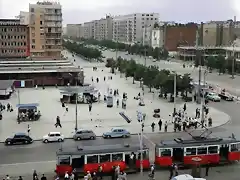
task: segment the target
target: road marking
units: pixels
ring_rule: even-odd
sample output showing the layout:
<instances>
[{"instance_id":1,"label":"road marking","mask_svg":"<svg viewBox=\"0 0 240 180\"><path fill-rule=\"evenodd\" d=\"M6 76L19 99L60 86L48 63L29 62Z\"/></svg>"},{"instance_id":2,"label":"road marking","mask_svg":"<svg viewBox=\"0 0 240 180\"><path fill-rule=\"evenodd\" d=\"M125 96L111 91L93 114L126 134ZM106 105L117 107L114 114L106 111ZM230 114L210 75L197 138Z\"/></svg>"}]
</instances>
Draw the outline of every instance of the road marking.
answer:
<instances>
[{"instance_id":1,"label":"road marking","mask_svg":"<svg viewBox=\"0 0 240 180\"><path fill-rule=\"evenodd\" d=\"M12 166L20 165L35 164L40 164L51 163L56 162L56 160L52 160L50 161L44 161L30 162L17 163L5 164L0 164L0 169L1 167Z\"/></svg>"}]
</instances>

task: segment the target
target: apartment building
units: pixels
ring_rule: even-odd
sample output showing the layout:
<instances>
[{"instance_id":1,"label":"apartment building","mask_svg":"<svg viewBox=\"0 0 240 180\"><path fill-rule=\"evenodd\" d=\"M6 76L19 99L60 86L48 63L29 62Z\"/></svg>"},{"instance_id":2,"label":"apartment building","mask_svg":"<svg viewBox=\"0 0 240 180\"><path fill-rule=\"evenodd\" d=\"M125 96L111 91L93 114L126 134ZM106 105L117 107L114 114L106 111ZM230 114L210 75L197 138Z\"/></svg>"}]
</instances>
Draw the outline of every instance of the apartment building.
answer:
<instances>
[{"instance_id":1,"label":"apartment building","mask_svg":"<svg viewBox=\"0 0 240 180\"><path fill-rule=\"evenodd\" d=\"M112 40L113 28L113 18L110 16L106 16L106 17L99 20L96 20L84 23L84 38L88 39L92 38L98 40Z\"/></svg>"},{"instance_id":2,"label":"apartment building","mask_svg":"<svg viewBox=\"0 0 240 180\"><path fill-rule=\"evenodd\" d=\"M75 38L80 38L84 37L84 26L81 24L67 24L66 34L68 37Z\"/></svg>"},{"instance_id":3,"label":"apartment building","mask_svg":"<svg viewBox=\"0 0 240 180\"><path fill-rule=\"evenodd\" d=\"M30 41L30 50L31 56L38 57L44 57L59 58L61 57L62 43L62 7L60 3L56 2L51 2L46 1L42 2L38 2L35 4L30 4L29 7L29 13Z\"/></svg>"},{"instance_id":4,"label":"apartment building","mask_svg":"<svg viewBox=\"0 0 240 180\"><path fill-rule=\"evenodd\" d=\"M15 58L28 57L30 54L29 33L29 29L27 25L21 25L19 19L0 19L0 58Z\"/></svg>"},{"instance_id":5,"label":"apartment building","mask_svg":"<svg viewBox=\"0 0 240 180\"><path fill-rule=\"evenodd\" d=\"M29 25L29 12L21 11L20 11L19 20L20 18L20 24L25 25Z\"/></svg>"},{"instance_id":6,"label":"apartment building","mask_svg":"<svg viewBox=\"0 0 240 180\"><path fill-rule=\"evenodd\" d=\"M155 23L158 23L159 19L159 14L157 13L134 13L136 14L132 14L116 16L113 19L113 40L129 44L138 43L146 44L150 44L151 38L151 33Z\"/></svg>"},{"instance_id":7,"label":"apartment building","mask_svg":"<svg viewBox=\"0 0 240 180\"><path fill-rule=\"evenodd\" d=\"M231 45L235 38L240 37L240 22L235 22L235 23L231 20L228 21L212 21L204 23L201 23L200 27L199 28L200 40L199 38L200 45L207 46L227 46Z\"/></svg>"}]
</instances>

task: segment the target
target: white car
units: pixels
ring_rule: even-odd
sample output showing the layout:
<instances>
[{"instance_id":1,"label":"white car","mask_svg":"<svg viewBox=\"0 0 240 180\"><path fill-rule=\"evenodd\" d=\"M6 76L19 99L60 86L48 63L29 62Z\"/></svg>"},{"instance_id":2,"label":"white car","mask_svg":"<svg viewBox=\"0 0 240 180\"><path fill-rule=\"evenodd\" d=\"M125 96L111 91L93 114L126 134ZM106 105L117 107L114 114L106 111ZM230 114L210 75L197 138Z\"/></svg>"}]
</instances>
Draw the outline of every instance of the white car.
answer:
<instances>
[{"instance_id":1,"label":"white car","mask_svg":"<svg viewBox=\"0 0 240 180\"><path fill-rule=\"evenodd\" d=\"M59 132L50 132L50 133L44 136L43 137L42 141L45 143L52 142L63 142L64 140L64 136Z\"/></svg>"}]
</instances>

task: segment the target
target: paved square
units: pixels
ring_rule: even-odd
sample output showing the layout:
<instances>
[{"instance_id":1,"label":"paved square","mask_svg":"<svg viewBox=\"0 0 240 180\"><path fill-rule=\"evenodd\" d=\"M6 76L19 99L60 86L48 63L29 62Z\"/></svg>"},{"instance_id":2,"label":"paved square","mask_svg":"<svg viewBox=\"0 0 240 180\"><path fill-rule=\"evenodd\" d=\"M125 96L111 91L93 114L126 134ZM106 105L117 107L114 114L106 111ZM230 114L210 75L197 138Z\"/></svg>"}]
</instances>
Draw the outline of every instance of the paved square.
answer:
<instances>
[{"instance_id":1,"label":"paved square","mask_svg":"<svg viewBox=\"0 0 240 180\"><path fill-rule=\"evenodd\" d=\"M133 99L140 92L139 81L132 85L132 79L128 77L128 80L121 78L119 74L113 75L109 73L109 69L105 68L98 69L98 71L92 71L92 68L84 68L85 74L85 83L92 83L91 79L93 76L94 80L93 85L101 91L101 103L94 103L91 114L88 110L88 104L78 104L78 128L92 129L98 136L101 136L103 132L108 131L113 127L124 127L132 133L140 133L140 125L137 119L137 110L146 113L146 116L144 132L148 133L152 132L151 127L153 121L156 125L156 129L158 129L157 124L159 119L153 118L153 110L158 108L161 109L161 119L171 122L171 117L169 117L173 110L173 103L169 103L165 100L159 98L152 93L148 93L148 88L145 89L144 101L146 105L141 107L137 105L139 101ZM71 137L75 127L75 104L68 104L69 112L65 113L65 108L61 108L60 97L61 97L60 90L56 88L48 87L44 90L39 87L38 89L32 88L19 89L20 104L31 103L40 103L39 109L41 112L42 116L39 121L31 122L17 123L17 111L16 104L18 104L18 93L13 94L10 100L2 101L3 104L7 104L8 102L14 106L14 112L3 112L3 119L0 123L0 141L3 141L10 135L17 132L26 132L29 123L31 127L31 136L35 139L41 139L43 135L47 134L51 131L60 131L67 137ZM229 120L229 116L224 113L212 108L211 107L210 114L213 119L213 125L218 126L225 123ZM103 95L107 93L108 88L113 89L119 89L119 97L114 97L114 106L108 109L103 101ZM116 107L116 99L120 99L120 106L123 92L126 92L128 96L127 105L127 109L125 110ZM189 115L193 115L197 106L192 103L187 105ZM119 112L124 112L132 121L129 125L119 114ZM60 116L61 121L63 128L55 128L56 116ZM173 126L170 122L168 129L169 133L173 131ZM108 76L112 76L114 80L108 80ZM98 84L96 81L97 77L101 80ZM105 75L106 81L103 80ZM181 102L178 107L182 106Z\"/></svg>"}]
</instances>

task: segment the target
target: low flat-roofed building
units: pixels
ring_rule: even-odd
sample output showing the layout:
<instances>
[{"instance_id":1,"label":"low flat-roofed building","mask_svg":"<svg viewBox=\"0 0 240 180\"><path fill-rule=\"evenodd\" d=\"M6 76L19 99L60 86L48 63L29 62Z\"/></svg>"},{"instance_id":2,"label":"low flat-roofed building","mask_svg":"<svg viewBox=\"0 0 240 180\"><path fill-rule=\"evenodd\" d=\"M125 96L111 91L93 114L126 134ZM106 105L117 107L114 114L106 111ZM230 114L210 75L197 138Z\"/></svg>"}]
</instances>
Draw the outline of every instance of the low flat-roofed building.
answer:
<instances>
[{"instance_id":1,"label":"low flat-roofed building","mask_svg":"<svg viewBox=\"0 0 240 180\"><path fill-rule=\"evenodd\" d=\"M182 60L188 61L192 61L195 60L196 56L196 54L197 50L202 52L202 53L205 59L206 58L209 56L216 56L221 55L226 56L226 49L225 51L224 47L206 46L182 46L178 47L178 57Z\"/></svg>"},{"instance_id":2,"label":"low flat-roofed building","mask_svg":"<svg viewBox=\"0 0 240 180\"><path fill-rule=\"evenodd\" d=\"M23 84L27 87L33 87L36 85L42 85L47 86L47 85L51 86L56 84L60 86L69 84L75 85L77 80L77 84L82 85L84 82L84 74L83 70L80 66L76 67L68 60L49 60L35 61L27 59L22 59L18 60L16 59L13 61L12 59L11 61L7 60L0 61L0 80L15 80L15 87L22 87L21 84Z\"/></svg>"}]
</instances>

